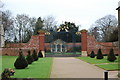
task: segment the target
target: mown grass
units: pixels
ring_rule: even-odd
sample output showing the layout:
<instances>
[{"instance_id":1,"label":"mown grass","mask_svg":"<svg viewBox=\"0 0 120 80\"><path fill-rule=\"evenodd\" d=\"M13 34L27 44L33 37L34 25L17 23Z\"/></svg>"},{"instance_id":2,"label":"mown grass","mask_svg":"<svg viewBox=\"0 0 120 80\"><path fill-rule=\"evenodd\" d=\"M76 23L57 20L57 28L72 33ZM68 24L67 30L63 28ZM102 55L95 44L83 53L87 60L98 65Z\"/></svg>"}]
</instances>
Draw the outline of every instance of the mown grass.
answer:
<instances>
[{"instance_id":1,"label":"mown grass","mask_svg":"<svg viewBox=\"0 0 120 80\"><path fill-rule=\"evenodd\" d=\"M34 62L27 67L28 68L22 69L15 69L14 67L14 63L17 57L15 56L3 56L2 59L2 70L4 70L6 68L13 68L15 71L15 76L14 74L13 78L49 78L50 76L51 69L52 65L52 58L39 58L39 60Z\"/></svg>"},{"instance_id":2,"label":"mown grass","mask_svg":"<svg viewBox=\"0 0 120 80\"><path fill-rule=\"evenodd\" d=\"M113 62L111 62L107 60L107 56L103 56L105 57L103 59L99 59L87 57L77 57L80 59L89 63L94 64L107 63L118 63L118 56L117 59Z\"/></svg>"},{"instance_id":3,"label":"mown grass","mask_svg":"<svg viewBox=\"0 0 120 80\"><path fill-rule=\"evenodd\" d=\"M117 65L119 64L97 64L95 65L103 69L108 70L120 70L119 66Z\"/></svg>"},{"instance_id":4,"label":"mown grass","mask_svg":"<svg viewBox=\"0 0 120 80\"><path fill-rule=\"evenodd\" d=\"M91 64L93 64L103 69L108 70L120 70L120 68L118 64L118 55L117 58L114 62L111 62L107 60L107 56L103 56L105 57L103 59L99 59L87 57L78 57L78 59L80 59Z\"/></svg>"},{"instance_id":5,"label":"mown grass","mask_svg":"<svg viewBox=\"0 0 120 80\"><path fill-rule=\"evenodd\" d=\"M120 73L118 73L118 77L120 77Z\"/></svg>"}]
</instances>

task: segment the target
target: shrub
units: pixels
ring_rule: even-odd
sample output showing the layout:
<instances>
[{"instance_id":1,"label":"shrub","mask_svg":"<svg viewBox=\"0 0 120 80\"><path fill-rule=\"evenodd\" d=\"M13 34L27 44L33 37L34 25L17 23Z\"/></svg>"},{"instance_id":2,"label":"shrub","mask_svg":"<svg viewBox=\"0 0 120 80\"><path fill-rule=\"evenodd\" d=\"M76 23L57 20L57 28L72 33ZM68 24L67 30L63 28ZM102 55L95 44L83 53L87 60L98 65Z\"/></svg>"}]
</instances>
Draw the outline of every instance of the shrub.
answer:
<instances>
[{"instance_id":1,"label":"shrub","mask_svg":"<svg viewBox=\"0 0 120 80\"><path fill-rule=\"evenodd\" d=\"M90 55L91 58L94 58L95 56L95 54L93 50Z\"/></svg>"},{"instance_id":2,"label":"shrub","mask_svg":"<svg viewBox=\"0 0 120 80\"><path fill-rule=\"evenodd\" d=\"M43 57L43 55L41 51L41 49L38 54L38 57Z\"/></svg>"},{"instance_id":3,"label":"shrub","mask_svg":"<svg viewBox=\"0 0 120 80\"><path fill-rule=\"evenodd\" d=\"M38 60L37 51L36 53L35 48L32 55L34 61L37 61Z\"/></svg>"},{"instance_id":4,"label":"shrub","mask_svg":"<svg viewBox=\"0 0 120 80\"><path fill-rule=\"evenodd\" d=\"M97 57L95 58L99 59L103 59L103 57L101 49L99 49L97 53Z\"/></svg>"},{"instance_id":5,"label":"shrub","mask_svg":"<svg viewBox=\"0 0 120 80\"><path fill-rule=\"evenodd\" d=\"M28 50L28 54L26 58L26 59L28 63L28 64L32 64L33 60L34 62L33 58L30 53L30 50Z\"/></svg>"},{"instance_id":6,"label":"shrub","mask_svg":"<svg viewBox=\"0 0 120 80\"><path fill-rule=\"evenodd\" d=\"M110 51L108 55L107 60L113 62L117 59L116 58L114 54L114 50L112 49L110 49Z\"/></svg>"},{"instance_id":7,"label":"shrub","mask_svg":"<svg viewBox=\"0 0 120 80\"><path fill-rule=\"evenodd\" d=\"M16 60L14 64L14 67L17 69L23 69L27 67L28 65L28 63L24 56L23 57L22 50L20 48L19 55L19 56Z\"/></svg>"}]
</instances>

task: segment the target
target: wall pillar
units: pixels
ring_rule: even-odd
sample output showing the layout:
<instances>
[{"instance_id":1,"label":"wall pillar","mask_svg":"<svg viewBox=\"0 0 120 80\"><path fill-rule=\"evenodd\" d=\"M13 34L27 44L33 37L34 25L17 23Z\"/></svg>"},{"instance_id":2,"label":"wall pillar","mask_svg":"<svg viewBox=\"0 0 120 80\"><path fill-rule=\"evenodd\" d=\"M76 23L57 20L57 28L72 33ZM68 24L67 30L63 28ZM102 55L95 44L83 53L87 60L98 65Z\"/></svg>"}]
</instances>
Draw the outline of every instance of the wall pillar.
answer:
<instances>
[{"instance_id":1,"label":"wall pillar","mask_svg":"<svg viewBox=\"0 0 120 80\"><path fill-rule=\"evenodd\" d=\"M41 49L41 51L43 55L44 58L45 56L45 50L44 52L45 44L44 42L45 32L41 30L40 32L39 30L39 52Z\"/></svg>"},{"instance_id":2,"label":"wall pillar","mask_svg":"<svg viewBox=\"0 0 120 80\"><path fill-rule=\"evenodd\" d=\"M81 36L82 48L82 56L87 56L87 30L84 29L79 32L81 32Z\"/></svg>"}]
</instances>

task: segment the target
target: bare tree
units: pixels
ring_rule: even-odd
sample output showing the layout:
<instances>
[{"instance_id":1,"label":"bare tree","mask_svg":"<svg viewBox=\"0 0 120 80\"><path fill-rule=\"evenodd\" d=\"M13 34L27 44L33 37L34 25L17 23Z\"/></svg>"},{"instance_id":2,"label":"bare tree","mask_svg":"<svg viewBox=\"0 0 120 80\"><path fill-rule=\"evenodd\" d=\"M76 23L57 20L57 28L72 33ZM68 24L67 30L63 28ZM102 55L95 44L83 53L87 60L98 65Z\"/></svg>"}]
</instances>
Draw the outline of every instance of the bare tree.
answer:
<instances>
[{"instance_id":1,"label":"bare tree","mask_svg":"<svg viewBox=\"0 0 120 80\"><path fill-rule=\"evenodd\" d=\"M57 23L57 21L56 21L54 16L48 15L50 16L46 16L43 20L44 20L44 27L45 29L50 30L51 28L54 29L54 28Z\"/></svg>"},{"instance_id":2,"label":"bare tree","mask_svg":"<svg viewBox=\"0 0 120 80\"><path fill-rule=\"evenodd\" d=\"M8 10L4 11L2 11L2 21L3 27L5 34L5 41L8 42L11 40L12 36L11 30L13 29L13 18L11 14L13 14Z\"/></svg>"},{"instance_id":3,"label":"bare tree","mask_svg":"<svg viewBox=\"0 0 120 80\"><path fill-rule=\"evenodd\" d=\"M8 28L9 27L12 25L13 25L13 17L11 15L12 13L8 10L4 11L2 13L2 22L4 29L5 32Z\"/></svg>"},{"instance_id":4,"label":"bare tree","mask_svg":"<svg viewBox=\"0 0 120 80\"><path fill-rule=\"evenodd\" d=\"M15 17L14 22L14 24L16 32L17 32L16 36L19 36L19 41L21 42L25 42L29 41L29 40L33 34L36 22L36 18L32 17L27 16L29 15L23 14L19 14ZM15 38L16 38L16 37L15 36Z\"/></svg>"},{"instance_id":5,"label":"bare tree","mask_svg":"<svg viewBox=\"0 0 120 80\"><path fill-rule=\"evenodd\" d=\"M21 41L25 38L23 37L25 33L25 32L28 28L29 20L29 16L25 14L21 14L21 15L18 14L15 19L15 25L17 28L19 32L19 40Z\"/></svg>"},{"instance_id":6,"label":"bare tree","mask_svg":"<svg viewBox=\"0 0 120 80\"><path fill-rule=\"evenodd\" d=\"M93 24L92 27L89 28L88 33L92 35L94 35L95 39L98 41L100 41L99 30L97 27L93 27Z\"/></svg>"},{"instance_id":7,"label":"bare tree","mask_svg":"<svg viewBox=\"0 0 120 80\"><path fill-rule=\"evenodd\" d=\"M110 37L110 35L117 26L117 20L115 16L113 15L108 15L104 17L97 20L94 24L94 28L91 30L94 31L94 29L97 33L98 31L98 33L96 37L97 38L99 39L97 40L108 41L109 41ZM96 33L93 34L96 35ZM98 34L99 34L99 35L98 36Z\"/></svg>"}]
</instances>

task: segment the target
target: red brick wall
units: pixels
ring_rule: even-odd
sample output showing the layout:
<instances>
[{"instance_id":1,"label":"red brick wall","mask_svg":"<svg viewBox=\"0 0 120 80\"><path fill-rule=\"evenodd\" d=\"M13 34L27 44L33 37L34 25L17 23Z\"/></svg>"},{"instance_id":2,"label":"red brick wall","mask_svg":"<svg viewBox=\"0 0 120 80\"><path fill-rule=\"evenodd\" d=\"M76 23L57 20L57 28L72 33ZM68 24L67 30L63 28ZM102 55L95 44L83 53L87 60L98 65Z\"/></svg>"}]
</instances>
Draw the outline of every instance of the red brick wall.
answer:
<instances>
[{"instance_id":1,"label":"red brick wall","mask_svg":"<svg viewBox=\"0 0 120 80\"><path fill-rule=\"evenodd\" d=\"M17 56L19 51L19 48L23 48L22 49L24 53L24 55L27 55L27 50L30 49L30 50L37 49L37 54L39 51L39 47L40 41L39 40L39 36L32 36L29 42L28 43L24 43L18 44L20 43L15 44L13 43L7 44L7 48L2 48L2 52L1 49L0 47L0 52L1 54L1 51L3 55L7 54L11 56ZM108 54L111 47L112 49L113 47L115 54L118 54L118 47L115 45L119 44L117 42L111 43L113 42L106 42L108 43L102 42L97 42L94 37L95 36L89 35L87 35L87 52L89 55L92 50L97 54L98 49L101 48L101 49L103 53L104 54ZM50 50L50 44L49 43L45 43L45 49ZM73 43L67 43L69 49L69 47L72 47ZM75 43L76 46L80 46L82 44L80 43Z\"/></svg>"},{"instance_id":2,"label":"red brick wall","mask_svg":"<svg viewBox=\"0 0 120 80\"><path fill-rule=\"evenodd\" d=\"M2 48L2 55L16 56L19 54L19 48L21 48L25 56L27 55L27 51L29 48L32 52L34 48L35 49L36 49L38 54L39 50L39 36L32 36L29 42L27 43L10 43L6 45L6 48Z\"/></svg>"},{"instance_id":3,"label":"red brick wall","mask_svg":"<svg viewBox=\"0 0 120 80\"><path fill-rule=\"evenodd\" d=\"M114 49L114 53L117 54L118 54L118 48L117 44L116 46L117 42L97 42L94 37L93 35L87 35L87 53L90 54L92 50L93 51L94 51L96 55L98 50L100 47L101 49L103 54L108 54L110 49L113 48Z\"/></svg>"},{"instance_id":4,"label":"red brick wall","mask_svg":"<svg viewBox=\"0 0 120 80\"><path fill-rule=\"evenodd\" d=\"M13 56L18 56L19 54L19 48L2 48L2 55ZM24 56L27 56L28 52L27 54L27 51L30 50L32 54L33 50L32 48L27 49L29 48L23 48L25 49L21 48Z\"/></svg>"}]
</instances>

